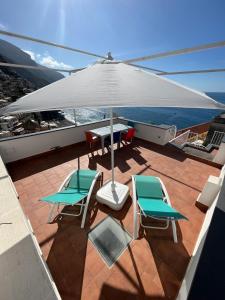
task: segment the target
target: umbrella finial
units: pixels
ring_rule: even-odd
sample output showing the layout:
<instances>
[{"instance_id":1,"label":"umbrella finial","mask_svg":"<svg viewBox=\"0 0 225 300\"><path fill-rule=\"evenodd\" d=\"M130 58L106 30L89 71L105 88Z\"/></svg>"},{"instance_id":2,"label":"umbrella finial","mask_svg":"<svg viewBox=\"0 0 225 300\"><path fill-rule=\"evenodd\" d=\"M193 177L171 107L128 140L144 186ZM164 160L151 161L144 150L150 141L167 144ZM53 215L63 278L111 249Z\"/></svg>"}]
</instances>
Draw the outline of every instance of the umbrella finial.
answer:
<instances>
[{"instance_id":1,"label":"umbrella finial","mask_svg":"<svg viewBox=\"0 0 225 300\"><path fill-rule=\"evenodd\" d=\"M108 51L107 58L109 60L113 60L113 58L110 51L109 53Z\"/></svg>"}]
</instances>

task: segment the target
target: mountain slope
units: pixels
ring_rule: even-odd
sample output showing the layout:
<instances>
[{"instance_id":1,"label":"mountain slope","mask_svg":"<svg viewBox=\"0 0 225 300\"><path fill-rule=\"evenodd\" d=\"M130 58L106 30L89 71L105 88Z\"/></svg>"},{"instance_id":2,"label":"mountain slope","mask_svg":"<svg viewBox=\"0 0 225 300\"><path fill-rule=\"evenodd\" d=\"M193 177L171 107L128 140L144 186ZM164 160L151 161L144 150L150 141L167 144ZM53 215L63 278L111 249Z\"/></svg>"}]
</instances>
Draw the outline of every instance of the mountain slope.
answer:
<instances>
[{"instance_id":1,"label":"mountain slope","mask_svg":"<svg viewBox=\"0 0 225 300\"><path fill-rule=\"evenodd\" d=\"M63 78L64 76L60 73L50 69L46 68L46 70L37 70L17 68L8 68L6 69L11 69L24 79L29 81L30 82L34 85L36 89L42 87L55 81ZM41 66L31 59L30 55L27 54L17 47L10 43L0 39L0 53L1 61L10 63L27 65L34 66ZM4 68L0 67L4 72Z\"/></svg>"}]
</instances>

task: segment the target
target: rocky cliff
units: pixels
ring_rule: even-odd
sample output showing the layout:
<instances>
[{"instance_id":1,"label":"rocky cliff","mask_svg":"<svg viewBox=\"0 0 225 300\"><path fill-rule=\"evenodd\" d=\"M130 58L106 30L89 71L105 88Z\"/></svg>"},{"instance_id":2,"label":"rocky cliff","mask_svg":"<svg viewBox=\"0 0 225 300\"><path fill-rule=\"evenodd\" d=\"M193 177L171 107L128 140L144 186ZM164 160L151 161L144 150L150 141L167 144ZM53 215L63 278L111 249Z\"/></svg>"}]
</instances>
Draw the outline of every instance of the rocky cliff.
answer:
<instances>
[{"instance_id":1,"label":"rocky cliff","mask_svg":"<svg viewBox=\"0 0 225 300\"><path fill-rule=\"evenodd\" d=\"M0 106L7 105L8 102L12 102L26 94L35 90L51 83L64 77L61 73L51 70L46 67L46 70L23 69L21 68L3 67L0 66ZM0 62L26 65L35 66L41 66L31 59L30 55L26 53L17 47L10 43L0 39Z\"/></svg>"}]
</instances>

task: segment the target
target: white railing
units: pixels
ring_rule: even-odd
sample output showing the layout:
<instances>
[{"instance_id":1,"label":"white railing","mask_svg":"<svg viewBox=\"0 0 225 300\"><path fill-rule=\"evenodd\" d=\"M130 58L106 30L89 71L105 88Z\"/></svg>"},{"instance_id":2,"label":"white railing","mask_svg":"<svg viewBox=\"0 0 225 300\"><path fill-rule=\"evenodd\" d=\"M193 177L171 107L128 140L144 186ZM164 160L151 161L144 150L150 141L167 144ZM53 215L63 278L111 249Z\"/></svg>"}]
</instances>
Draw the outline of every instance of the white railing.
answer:
<instances>
[{"instance_id":1,"label":"white railing","mask_svg":"<svg viewBox=\"0 0 225 300\"><path fill-rule=\"evenodd\" d=\"M211 140L209 144L213 145L214 146L220 146L221 143L225 134L224 132L216 131L215 130Z\"/></svg>"},{"instance_id":2,"label":"white railing","mask_svg":"<svg viewBox=\"0 0 225 300\"><path fill-rule=\"evenodd\" d=\"M182 149L187 142L194 142L198 140L198 134L190 131L191 130L187 130L187 131L179 135L170 141L169 143L181 149Z\"/></svg>"},{"instance_id":3,"label":"white railing","mask_svg":"<svg viewBox=\"0 0 225 300\"><path fill-rule=\"evenodd\" d=\"M187 143L192 145L198 148L205 149L208 147L219 147L225 135L225 133L223 132L218 131L214 131L213 135L207 147L203 146L203 140L199 139L199 134L197 133L192 132L189 130L187 130L187 131L179 135L170 141L169 143L177 147L178 148L182 149Z\"/></svg>"}]
</instances>

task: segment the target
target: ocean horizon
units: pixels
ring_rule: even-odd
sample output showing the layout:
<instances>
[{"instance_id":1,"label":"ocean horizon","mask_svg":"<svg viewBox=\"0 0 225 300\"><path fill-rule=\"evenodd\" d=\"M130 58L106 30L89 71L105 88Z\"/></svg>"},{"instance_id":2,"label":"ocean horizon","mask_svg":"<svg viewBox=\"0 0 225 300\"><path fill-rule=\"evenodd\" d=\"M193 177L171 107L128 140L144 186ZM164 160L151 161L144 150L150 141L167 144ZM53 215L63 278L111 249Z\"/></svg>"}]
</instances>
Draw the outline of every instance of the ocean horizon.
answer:
<instances>
[{"instance_id":1,"label":"ocean horizon","mask_svg":"<svg viewBox=\"0 0 225 300\"><path fill-rule=\"evenodd\" d=\"M119 116L130 119L136 121L144 122L149 124L162 125L160 124L171 125L176 125L178 129L181 129L192 126L210 121L225 110L201 109L167 108L150 108L144 107L136 108L130 108L124 107L122 108L114 108L113 112ZM104 116L108 116L108 113L106 109L97 109L76 109L76 116L77 122L81 124L84 123L98 120L103 118ZM207 95L217 101L225 104L225 92L206 92ZM67 111L66 113L69 119L73 120L74 116L71 112Z\"/></svg>"},{"instance_id":2,"label":"ocean horizon","mask_svg":"<svg viewBox=\"0 0 225 300\"><path fill-rule=\"evenodd\" d=\"M181 129L210 121L216 116L223 112L224 110L203 109L199 109L169 108L149 108L144 107L140 108L115 108L114 110L117 114L126 118L147 123L158 125L162 124L171 125L176 125L178 129ZM217 101L225 104L225 92L207 92L206 94L210 97Z\"/></svg>"}]
</instances>

